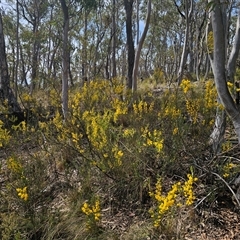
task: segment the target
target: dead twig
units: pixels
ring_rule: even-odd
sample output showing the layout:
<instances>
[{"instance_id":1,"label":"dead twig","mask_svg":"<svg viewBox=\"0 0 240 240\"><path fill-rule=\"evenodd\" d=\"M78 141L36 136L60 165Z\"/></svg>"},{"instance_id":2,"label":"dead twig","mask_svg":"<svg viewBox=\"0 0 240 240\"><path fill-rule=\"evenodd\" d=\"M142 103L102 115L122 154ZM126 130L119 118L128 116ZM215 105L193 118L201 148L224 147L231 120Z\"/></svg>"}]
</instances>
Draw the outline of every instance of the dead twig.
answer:
<instances>
[{"instance_id":1,"label":"dead twig","mask_svg":"<svg viewBox=\"0 0 240 240\"><path fill-rule=\"evenodd\" d=\"M233 196L235 199L237 203L239 208L240 208L240 203L236 195L233 190L225 180L218 174L214 172L210 172L214 175L217 176L220 180L224 182L225 186L226 185L233 195Z\"/></svg>"}]
</instances>

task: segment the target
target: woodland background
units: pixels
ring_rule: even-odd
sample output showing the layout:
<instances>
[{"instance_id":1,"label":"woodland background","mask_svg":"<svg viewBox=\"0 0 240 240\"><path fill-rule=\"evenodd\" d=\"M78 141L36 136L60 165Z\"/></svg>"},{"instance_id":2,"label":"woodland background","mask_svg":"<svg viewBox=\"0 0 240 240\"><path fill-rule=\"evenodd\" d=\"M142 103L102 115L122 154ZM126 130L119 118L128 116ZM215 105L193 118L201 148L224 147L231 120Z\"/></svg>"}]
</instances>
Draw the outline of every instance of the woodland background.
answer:
<instances>
[{"instance_id":1,"label":"woodland background","mask_svg":"<svg viewBox=\"0 0 240 240\"><path fill-rule=\"evenodd\" d=\"M130 239L237 239L239 232L240 183L239 178L239 82L240 74L238 60L240 32L239 23L240 17L238 1L164 0L122 0L103 1L65 0L56 1L36 0L1 1L0 26L0 111L0 158L1 162L0 177L0 239Z\"/></svg>"}]
</instances>

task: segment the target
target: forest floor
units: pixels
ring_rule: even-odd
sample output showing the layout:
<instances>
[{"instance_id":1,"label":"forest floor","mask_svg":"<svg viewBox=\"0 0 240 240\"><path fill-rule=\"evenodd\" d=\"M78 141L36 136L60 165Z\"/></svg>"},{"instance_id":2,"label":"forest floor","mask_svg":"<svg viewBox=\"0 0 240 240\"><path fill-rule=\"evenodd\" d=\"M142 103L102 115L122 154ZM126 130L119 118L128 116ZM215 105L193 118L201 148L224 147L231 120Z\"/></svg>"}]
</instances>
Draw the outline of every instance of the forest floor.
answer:
<instances>
[{"instance_id":1,"label":"forest floor","mask_svg":"<svg viewBox=\"0 0 240 240\"><path fill-rule=\"evenodd\" d=\"M173 239L196 240L240 240L240 214L230 207L222 207L212 210L207 210L203 212L204 216L200 216L196 214L195 221L190 224L186 228L186 233L181 232L182 237L178 238L165 235L166 234L161 234L157 237L150 238L146 237L147 238L140 238L143 240L157 239L161 240L166 239ZM131 216L127 221L125 217L115 217L115 221L114 219L115 224L119 226L123 231L127 231L126 222L135 222L134 227L141 229L142 225L142 221L137 218L135 220Z\"/></svg>"},{"instance_id":2,"label":"forest floor","mask_svg":"<svg viewBox=\"0 0 240 240\"><path fill-rule=\"evenodd\" d=\"M146 223L144 218L135 217L133 213L125 212L119 213L112 217L106 225L111 225L112 229L117 228L119 232L122 237L119 239L130 239L129 235L133 237L132 239L141 240L165 240L169 239L176 240L174 239L189 240L240 240L240 213L239 211L229 197L230 196L226 196L221 202L217 202L214 207L210 207L205 209L199 209L191 211L191 222L178 220L177 226L171 226L174 228L172 230L177 228L181 229L179 233L182 236L176 237L176 230L172 237L170 232L168 236L168 234L163 234L159 233L158 235L147 236L139 239L134 237L134 235L138 235L139 232L147 230ZM131 228L134 231L131 235ZM141 229L145 227L145 230Z\"/></svg>"},{"instance_id":3,"label":"forest floor","mask_svg":"<svg viewBox=\"0 0 240 240\"><path fill-rule=\"evenodd\" d=\"M187 213L187 217L183 215L183 220L177 216L178 219L175 226L172 226L172 228L163 234L154 232L152 228L152 222L149 221L149 215L147 211L143 213L143 206L139 205L139 212L136 208L132 210L122 208L118 211L112 212L112 209L103 209L103 212L101 224L102 228L108 231L110 230L111 234L106 234L106 237L99 239L116 240L173 240L177 239L182 240L240 240L240 212L232 200L231 193L226 193L212 203L212 206L204 207L202 208L198 206ZM64 208L65 202L68 196L64 192L59 191L53 203L53 208ZM5 153L1 151L1 162L3 161ZM176 232L179 231L179 237L176 237ZM4 183L5 179L1 179L1 183ZM27 154L24 151L23 156ZM149 205L144 207L148 209Z\"/></svg>"},{"instance_id":4,"label":"forest floor","mask_svg":"<svg viewBox=\"0 0 240 240\"><path fill-rule=\"evenodd\" d=\"M223 207L218 207L217 209L203 212L208 216L206 216L202 217L203 221L199 224L187 234L185 239L188 240L234 240L232 239L238 240L240 235L240 218L239 213L230 207L225 207L221 206Z\"/></svg>"}]
</instances>

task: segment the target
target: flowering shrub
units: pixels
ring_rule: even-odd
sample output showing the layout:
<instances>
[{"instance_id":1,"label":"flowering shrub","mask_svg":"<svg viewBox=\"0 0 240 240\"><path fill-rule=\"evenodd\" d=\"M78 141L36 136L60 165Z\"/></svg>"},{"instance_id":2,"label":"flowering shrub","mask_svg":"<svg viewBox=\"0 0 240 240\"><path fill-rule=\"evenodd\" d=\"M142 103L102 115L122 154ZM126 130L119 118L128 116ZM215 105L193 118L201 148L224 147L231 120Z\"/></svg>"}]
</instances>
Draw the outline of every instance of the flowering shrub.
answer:
<instances>
[{"instance_id":1,"label":"flowering shrub","mask_svg":"<svg viewBox=\"0 0 240 240\"><path fill-rule=\"evenodd\" d=\"M21 175L23 171L23 167L19 161L18 162L18 158L12 156L8 158L7 161L7 166L10 171L14 173L20 174Z\"/></svg>"},{"instance_id":2,"label":"flowering shrub","mask_svg":"<svg viewBox=\"0 0 240 240\"><path fill-rule=\"evenodd\" d=\"M186 79L183 79L180 85L180 86L182 89L185 95L188 91L189 93L189 91L192 87L192 82L191 84L190 80Z\"/></svg>"},{"instance_id":3,"label":"flowering shrub","mask_svg":"<svg viewBox=\"0 0 240 240\"><path fill-rule=\"evenodd\" d=\"M87 228L90 230L96 230L97 224L100 220L101 216L101 212L100 203L98 199L96 199L93 204L90 204L86 202L83 205L81 209L84 214L86 215L87 219Z\"/></svg>"},{"instance_id":4,"label":"flowering shrub","mask_svg":"<svg viewBox=\"0 0 240 240\"><path fill-rule=\"evenodd\" d=\"M225 178L229 178L235 176L237 174L238 174L240 166L238 164L228 161L230 162L225 163L222 168L222 176ZM231 160L231 159L232 158L228 159Z\"/></svg>"},{"instance_id":5,"label":"flowering shrub","mask_svg":"<svg viewBox=\"0 0 240 240\"><path fill-rule=\"evenodd\" d=\"M72 89L69 93L69 118L64 121L61 111L61 97L57 89L48 91L48 102L54 110L51 114L46 110L45 116L52 116L43 121L38 121L34 129L26 120L14 127L8 132L1 124L0 133L1 146L8 146L4 169L1 173L6 181L6 188L1 193L6 202L4 212L11 206L15 216L19 216L16 224L11 228L22 231L22 219L26 219L23 225L32 226L31 232L44 229L51 228L52 234L56 239L61 235L55 232L62 231L69 234L69 239L74 239L76 230L79 234L79 239L86 239L93 236L98 239L100 220L102 226L103 219L118 211L122 208L131 210L145 208L145 203L153 205L150 211L155 227L159 227L164 219L170 216L175 216L177 210L190 208L196 198L193 187L197 179L192 174L188 175L186 180L171 184L167 192L164 181L165 176L179 176L183 178L187 174L185 166L189 166L195 156L198 160L202 149L206 150L206 145L215 116L215 109L218 105L213 81L196 84L184 79L180 88L164 90L160 96L155 96L153 90L138 92L134 97L126 91L124 85L116 79L112 81L98 79L84 84L80 89ZM22 99L30 106L36 106L38 102L34 96L25 95ZM66 195L63 187L57 188L53 183L61 181L68 182L70 186ZM29 228L17 239L30 239ZM163 177L157 181L155 191L152 191L152 182L155 182L160 171ZM101 196L101 208L99 200ZM47 224L50 218L51 224ZM63 225L67 222L69 226ZM149 197L149 190L152 201ZM231 171L226 169L226 173Z\"/></svg>"},{"instance_id":6,"label":"flowering shrub","mask_svg":"<svg viewBox=\"0 0 240 240\"><path fill-rule=\"evenodd\" d=\"M6 128L5 130L3 126L4 124L0 119L0 147L6 146L10 141L11 138L10 133Z\"/></svg>"},{"instance_id":7,"label":"flowering shrub","mask_svg":"<svg viewBox=\"0 0 240 240\"><path fill-rule=\"evenodd\" d=\"M214 44L213 31L210 31L207 36L207 43L208 51L209 53L213 53L214 48Z\"/></svg>"},{"instance_id":8,"label":"flowering shrub","mask_svg":"<svg viewBox=\"0 0 240 240\"><path fill-rule=\"evenodd\" d=\"M153 81L154 79L157 84L159 83L163 83L165 80L164 73L160 68L156 68L154 71L153 76L152 75Z\"/></svg>"},{"instance_id":9,"label":"flowering shrub","mask_svg":"<svg viewBox=\"0 0 240 240\"><path fill-rule=\"evenodd\" d=\"M149 210L151 217L154 221L154 225L155 227L159 227L161 223L161 221L164 215L170 212L171 213L178 208L192 205L195 199L195 196L193 190L193 185L198 179L194 177L190 174L187 175L188 178L184 183L178 182L172 185L171 190L167 192L166 196L162 192L162 188L161 179L158 179L157 184L156 182L155 192L151 192L149 193L156 203L156 207Z\"/></svg>"}]
</instances>

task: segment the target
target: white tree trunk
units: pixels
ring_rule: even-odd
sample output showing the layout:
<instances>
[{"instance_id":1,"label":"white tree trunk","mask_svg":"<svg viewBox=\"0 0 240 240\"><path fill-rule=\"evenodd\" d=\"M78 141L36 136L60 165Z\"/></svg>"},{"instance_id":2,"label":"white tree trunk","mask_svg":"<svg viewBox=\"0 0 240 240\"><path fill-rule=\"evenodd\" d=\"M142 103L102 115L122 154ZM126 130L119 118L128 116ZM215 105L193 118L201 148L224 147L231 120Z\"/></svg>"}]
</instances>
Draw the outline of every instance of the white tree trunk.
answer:
<instances>
[{"instance_id":1,"label":"white tree trunk","mask_svg":"<svg viewBox=\"0 0 240 240\"><path fill-rule=\"evenodd\" d=\"M239 6L238 15L236 26L235 38L230 55L227 66L228 79L232 82L234 82L234 77L236 70L236 61L238 57L240 48L240 8Z\"/></svg>"},{"instance_id":2,"label":"white tree trunk","mask_svg":"<svg viewBox=\"0 0 240 240\"><path fill-rule=\"evenodd\" d=\"M214 40L213 63L213 68L215 83L217 90L219 98L227 113L230 117L233 123L236 134L240 143L240 114L239 110L234 101L229 91L227 86L226 67L226 26L226 10L225 3L219 0L209 1L213 4L213 8L211 11L211 19L213 31Z\"/></svg>"},{"instance_id":3,"label":"white tree trunk","mask_svg":"<svg viewBox=\"0 0 240 240\"><path fill-rule=\"evenodd\" d=\"M220 152L221 150L222 143L223 143L226 126L226 114L225 110L223 110L218 107L216 113L215 121L214 126L214 128L210 136L210 139L209 144L212 145L213 151L216 154Z\"/></svg>"},{"instance_id":4,"label":"white tree trunk","mask_svg":"<svg viewBox=\"0 0 240 240\"><path fill-rule=\"evenodd\" d=\"M193 10L193 0L191 0L190 5L189 7L189 3L187 0L185 5L186 9L185 15L186 21L186 26L185 30L184 43L181 58L180 64L178 72L178 75L177 80L179 86L182 80L184 70L187 60L187 58L189 50L188 46L189 42L189 38L191 22L190 21L192 16Z\"/></svg>"},{"instance_id":5,"label":"white tree trunk","mask_svg":"<svg viewBox=\"0 0 240 240\"><path fill-rule=\"evenodd\" d=\"M146 21L143 33L140 39L138 44L137 49L135 56L134 63L133 73L132 80L133 78L132 90L133 92L137 90L137 79L139 64L140 56L142 47L148 31L150 22L151 10L151 0L148 0L147 8L147 12Z\"/></svg>"}]
</instances>

